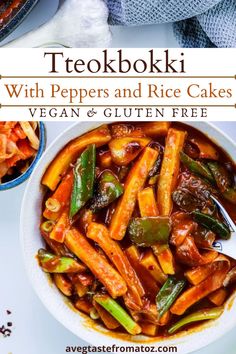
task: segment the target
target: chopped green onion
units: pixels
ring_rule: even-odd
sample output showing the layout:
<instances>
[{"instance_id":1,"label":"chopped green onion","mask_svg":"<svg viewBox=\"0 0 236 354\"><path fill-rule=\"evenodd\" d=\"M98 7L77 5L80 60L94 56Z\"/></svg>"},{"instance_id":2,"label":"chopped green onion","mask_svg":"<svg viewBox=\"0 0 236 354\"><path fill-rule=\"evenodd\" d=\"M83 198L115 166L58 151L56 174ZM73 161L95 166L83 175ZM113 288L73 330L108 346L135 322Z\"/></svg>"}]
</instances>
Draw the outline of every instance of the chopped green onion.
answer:
<instances>
[{"instance_id":1,"label":"chopped green onion","mask_svg":"<svg viewBox=\"0 0 236 354\"><path fill-rule=\"evenodd\" d=\"M173 334L174 333L181 328L193 322L203 321L212 319L216 319L221 316L224 310L224 308L222 307L217 307L210 309L206 309L200 310L189 315L183 318L179 321L170 327L168 331L169 334Z\"/></svg>"},{"instance_id":2,"label":"chopped green onion","mask_svg":"<svg viewBox=\"0 0 236 354\"><path fill-rule=\"evenodd\" d=\"M133 335L137 335L137 334L141 333L142 330L140 326L135 322L133 320L129 315L117 302L107 295L99 295L94 295L93 299L106 310L127 330L127 332Z\"/></svg>"}]
</instances>

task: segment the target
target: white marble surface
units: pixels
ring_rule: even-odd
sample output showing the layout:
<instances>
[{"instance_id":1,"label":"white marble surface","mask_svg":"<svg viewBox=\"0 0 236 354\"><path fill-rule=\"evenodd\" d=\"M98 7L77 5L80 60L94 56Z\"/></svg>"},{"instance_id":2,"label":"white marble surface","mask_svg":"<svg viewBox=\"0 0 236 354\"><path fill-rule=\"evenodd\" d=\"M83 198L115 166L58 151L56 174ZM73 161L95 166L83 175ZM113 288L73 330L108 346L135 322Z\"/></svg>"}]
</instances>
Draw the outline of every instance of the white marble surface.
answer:
<instances>
[{"instance_id":1,"label":"white marble surface","mask_svg":"<svg viewBox=\"0 0 236 354\"><path fill-rule=\"evenodd\" d=\"M113 38L111 45L113 47L177 47L178 45L174 37L171 24L166 24L164 25L154 25L139 27L111 27ZM43 23L54 14L58 6L59 0L40 0L38 4L22 24L6 39L0 44L2 45L13 39L38 26Z\"/></svg>"},{"instance_id":2,"label":"white marble surface","mask_svg":"<svg viewBox=\"0 0 236 354\"><path fill-rule=\"evenodd\" d=\"M12 336L8 338L0 338L0 354L65 354L65 347L78 345L82 346L86 344L67 330L52 317L43 306L34 292L26 276L22 259L19 241L19 223L21 202L26 183L14 189L0 193L0 276L1 281L0 304L0 326L6 323L6 320L13 322L13 329ZM236 349L235 342L236 328L213 344L195 353L196 354L236 354ZM47 123L47 140L48 144L62 131L72 123L64 123L54 122L52 123ZM235 138L236 123L221 122L215 124L233 138ZM12 316L6 316L5 311L8 309L12 311Z\"/></svg>"}]
</instances>

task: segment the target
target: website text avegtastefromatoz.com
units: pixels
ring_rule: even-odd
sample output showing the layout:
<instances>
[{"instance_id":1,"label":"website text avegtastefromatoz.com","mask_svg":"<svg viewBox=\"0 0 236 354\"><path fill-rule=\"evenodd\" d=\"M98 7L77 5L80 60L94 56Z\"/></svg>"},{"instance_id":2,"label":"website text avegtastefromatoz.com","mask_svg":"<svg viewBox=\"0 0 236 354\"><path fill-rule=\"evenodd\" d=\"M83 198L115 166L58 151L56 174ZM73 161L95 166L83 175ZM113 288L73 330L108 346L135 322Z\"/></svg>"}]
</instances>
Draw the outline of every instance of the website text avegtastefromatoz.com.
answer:
<instances>
[{"instance_id":1,"label":"website text avegtastefromatoz.com","mask_svg":"<svg viewBox=\"0 0 236 354\"><path fill-rule=\"evenodd\" d=\"M176 346L162 346L152 345L146 346L142 345L138 346L119 346L114 344L110 346L104 346L106 345L100 346L66 346L65 351L65 353L79 353L83 354L96 353L178 353L178 350Z\"/></svg>"}]
</instances>

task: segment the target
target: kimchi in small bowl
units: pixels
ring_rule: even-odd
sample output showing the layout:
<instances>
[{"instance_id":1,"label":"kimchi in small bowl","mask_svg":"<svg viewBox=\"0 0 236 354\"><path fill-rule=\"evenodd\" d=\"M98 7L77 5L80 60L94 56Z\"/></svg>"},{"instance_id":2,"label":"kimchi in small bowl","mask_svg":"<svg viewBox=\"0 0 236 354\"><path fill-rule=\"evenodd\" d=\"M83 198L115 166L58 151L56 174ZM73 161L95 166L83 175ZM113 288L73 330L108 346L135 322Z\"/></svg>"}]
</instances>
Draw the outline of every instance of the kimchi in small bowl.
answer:
<instances>
[{"instance_id":1,"label":"kimchi in small bowl","mask_svg":"<svg viewBox=\"0 0 236 354\"><path fill-rule=\"evenodd\" d=\"M43 152L46 144L45 128L43 122L13 122L0 122L0 191L8 190L17 186L25 181L30 175L35 167Z\"/></svg>"}]
</instances>

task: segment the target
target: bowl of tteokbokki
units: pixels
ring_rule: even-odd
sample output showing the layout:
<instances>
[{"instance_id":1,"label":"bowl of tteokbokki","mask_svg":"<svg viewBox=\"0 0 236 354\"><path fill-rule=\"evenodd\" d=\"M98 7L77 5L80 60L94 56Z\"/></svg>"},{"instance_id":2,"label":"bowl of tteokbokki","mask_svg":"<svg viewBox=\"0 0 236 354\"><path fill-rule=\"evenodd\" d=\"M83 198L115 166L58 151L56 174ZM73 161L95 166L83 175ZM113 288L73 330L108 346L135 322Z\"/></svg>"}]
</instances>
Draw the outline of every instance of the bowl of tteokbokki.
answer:
<instances>
[{"instance_id":1,"label":"bowl of tteokbokki","mask_svg":"<svg viewBox=\"0 0 236 354\"><path fill-rule=\"evenodd\" d=\"M236 283L236 261L216 251L212 246L218 240L230 240L231 232L212 199L212 195L220 201L232 218L236 220L235 206L236 202L235 145L230 139L212 125L204 122L182 124L174 122L116 122L108 124L84 122L76 124L61 134L47 150L31 177L23 201L21 221L21 236L25 261L30 278L37 293L50 312L63 324L75 334L93 344L111 344L115 338L118 345L148 345L152 343L160 345L177 345L182 354L196 350L217 339L236 324L234 294Z\"/></svg>"},{"instance_id":2,"label":"bowl of tteokbokki","mask_svg":"<svg viewBox=\"0 0 236 354\"><path fill-rule=\"evenodd\" d=\"M44 150L46 141L44 124L41 122L15 121L10 121L6 122L0 122L0 191L9 189L17 186L26 180L32 172Z\"/></svg>"}]
</instances>

